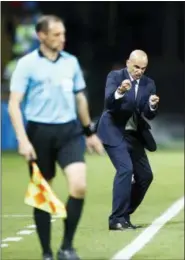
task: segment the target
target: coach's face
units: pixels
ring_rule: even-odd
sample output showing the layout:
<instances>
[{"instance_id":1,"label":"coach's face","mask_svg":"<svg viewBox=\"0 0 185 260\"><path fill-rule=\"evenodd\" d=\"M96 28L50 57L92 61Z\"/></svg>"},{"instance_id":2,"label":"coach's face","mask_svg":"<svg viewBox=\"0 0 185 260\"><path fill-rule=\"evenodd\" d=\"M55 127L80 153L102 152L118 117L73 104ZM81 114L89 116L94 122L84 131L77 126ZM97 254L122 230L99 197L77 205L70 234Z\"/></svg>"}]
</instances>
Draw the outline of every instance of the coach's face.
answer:
<instances>
[{"instance_id":1,"label":"coach's face","mask_svg":"<svg viewBox=\"0 0 185 260\"><path fill-rule=\"evenodd\" d=\"M50 22L48 27L48 31L47 32L43 34L43 43L50 49L54 51L59 51L63 50L65 42L65 28L62 22Z\"/></svg>"},{"instance_id":2,"label":"coach's face","mask_svg":"<svg viewBox=\"0 0 185 260\"><path fill-rule=\"evenodd\" d=\"M127 60L127 68L129 73L132 77L132 78L136 80L141 78L145 71L147 67L148 61L146 57L135 57L132 59Z\"/></svg>"}]
</instances>

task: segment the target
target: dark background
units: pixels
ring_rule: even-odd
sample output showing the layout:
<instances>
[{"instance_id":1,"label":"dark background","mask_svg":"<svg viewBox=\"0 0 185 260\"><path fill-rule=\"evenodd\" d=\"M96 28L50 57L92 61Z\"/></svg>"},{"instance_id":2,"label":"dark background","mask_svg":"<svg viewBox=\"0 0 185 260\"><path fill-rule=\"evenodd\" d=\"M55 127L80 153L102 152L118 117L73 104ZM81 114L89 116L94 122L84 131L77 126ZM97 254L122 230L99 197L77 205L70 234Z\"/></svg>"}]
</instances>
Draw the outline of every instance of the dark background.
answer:
<instances>
[{"instance_id":1,"label":"dark background","mask_svg":"<svg viewBox=\"0 0 185 260\"><path fill-rule=\"evenodd\" d=\"M45 13L55 13L64 19L67 30L67 39L66 50L78 56L83 69L87 72L86 78L88 86L89 99L91 104L91 111L95 117L98 115L103 107L103 100L106 75L113 67L123 67L130 52L135 49L142 49L148 53L149 57L149 66L146 73L155 80L157 87L157 92L161 99L160 106L160 111L166 113L183 113L184 103L184 69L183 65L184 61L184 11L185 6L183 2L51 2L40 2L40 8Z\"/></svg>"},{"instance_id":2,"label":"dark background","mask_svg":"<svg viewBox=\"0 0 185 260\"><path fill-rule=\"evenodd\" d=\"M184 20L185 6L184 2L70 2L65 2L39 2L39 9L42 14L55 14L63 18L67 29L67 40L65 50L77 56L83 69L86 81L92 117L99 116L103 108L104 91L106 76L110 70L124 67L127 58L132 50L137 49L142 49L147 52L149 59L149 65L146 74L154 80L157 86L157 93L160 97L160 113L183 114L184 108ZM6 9L6 16L11 14L12 10Z\"/></svg>"}]
</instances>

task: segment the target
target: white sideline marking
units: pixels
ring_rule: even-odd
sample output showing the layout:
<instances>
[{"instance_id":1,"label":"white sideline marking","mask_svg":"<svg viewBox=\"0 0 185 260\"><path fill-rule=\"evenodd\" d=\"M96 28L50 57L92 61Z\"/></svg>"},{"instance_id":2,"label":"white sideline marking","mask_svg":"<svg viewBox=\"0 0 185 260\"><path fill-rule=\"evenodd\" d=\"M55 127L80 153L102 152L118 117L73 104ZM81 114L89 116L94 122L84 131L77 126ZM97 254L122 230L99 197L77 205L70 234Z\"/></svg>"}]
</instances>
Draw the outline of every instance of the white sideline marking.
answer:
<instances>
[{"instance_id":1,"label":"white sideline marking","mask_svg":"<svg viewBox=\"0 0 185 260\"><path fill-rule=\"evenodd\" d=\"M2 240L2 242L17 242L23 239L21 238L23 237L9 237L7 238Z\"/></svg>"},{"instance_id":2,"label":"white sideline marking","mask_svg":"<svg viewBox=\"0 0 185 260\"><path fill-rule=\"evenodd\" d=\"M8 214L0 216L3 218L19 218L32 217L32 215L28 215L16 214Z\"/></svg>"},{"instance_id":3,"label":"white sideline marking","mask_svg":"<svg viewBox=\"0 0 185 260\"><path fill-rule=\"evenodd\" d=\"M29 228L30 228L33 229L31 228L35 229L36 227L36 225L32 224L34 225L30 225L26 227Z\"/></svg>"},{"instance_id":4,"label":"white sideline marking","mask_svg":"<svg viewBox=\"0 0 185 260\"><path fill-rule=\"evenodd\" d=\"M8 244L1 244L1 248L8 247Z\"/></svg>"},{"instance_id":5,"label":"white sideline marking","mask_svg":"<svg viewBox=\"0 0 185 260\"><path fill-rule=\"evenodd\" d=\"M36 231L34 230L26 230L29 228L30 229L35 229L36 227L36 225L32 224L33 225L29 225L26 227L24 228L28 228L26 229L22 230L16 233L18 235L30 235ZM15 242L19 241L23 239L23 237L9 237L4 239L3 238L2 242ZM26 217L24 216L29 217L27 216L32 217L32 215L2 215L2 217L8 217L12 218L17 217ZM7 244L2 243L1 246L1 248L4 248L10 246ZM58 217L57 216L53 219L52 217L51 222L55 222Z\"/></svg>"},{"instance_id":6,"label":"white sideline marking","mask_svg":"<svg viewBox=\"0 0 185 260\"><path fill-rule=\"evenodd\" d=\"M6 215L1 215L0 217L3 218L27 218L25 217L29 218L32 218L34 216L32 215L27 215L21 214L23 215L19 214L4 214ZM58 219L61 217L57 216L52 216L53 219Z\"/></svg>"},{"instance_id":7,"label":"white sideline marking","mask_svg":"<svg viewBox=\"0 0 185 260\"><path fill-rule=\"evenodd\" d=\"M169 220L174 217L183 209L184 205L184 196L180 199L171 205L172 206L165 211L162 215L153 221L151 225L147 228L134 240L124 248L117 253L112 257L112 260L120 260L120 259L124 260L128 260L146 245L153 237Z\"/></svg>"},{"instance_id":8,"label":"white sideline marking","mask_svg":"<svg viewBox=\"0 0 185 260\"><path fill-rule=\"evenodd\" d=\"M29 235L33 233L34 232L36 231L33 230L23 230L16 233L19 235Z\"/></svg>"}]
</instances>

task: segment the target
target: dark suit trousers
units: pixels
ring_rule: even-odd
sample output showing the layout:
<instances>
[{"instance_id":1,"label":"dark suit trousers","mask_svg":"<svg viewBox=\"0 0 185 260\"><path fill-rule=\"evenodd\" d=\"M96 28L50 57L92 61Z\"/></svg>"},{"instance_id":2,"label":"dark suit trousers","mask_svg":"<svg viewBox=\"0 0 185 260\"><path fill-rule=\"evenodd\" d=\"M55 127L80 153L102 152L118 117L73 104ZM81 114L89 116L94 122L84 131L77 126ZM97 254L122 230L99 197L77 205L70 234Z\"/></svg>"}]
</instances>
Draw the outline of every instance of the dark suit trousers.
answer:
<instances>
[{"instance_id":1,"label":"dark suit trousers","mask_svg":"<svg viewBox=\"0 0 185 260\"><path fill-rule=\"evenodd\" d=\"M148 159L143 146L140 142L137 136L129 133L124 135L124 140L117 146L111 146L105 145L105 148L113 164L116 169L116 174L114 179L113 188L112 213L109 218L109 223L112 224L124 221L125 219L129 219L130 214L132 214L140 204L142 201L148 188L152 182L153 176ZM132 174L134 174L135 183L132 185Z\"/></svg>"}]
</instances>

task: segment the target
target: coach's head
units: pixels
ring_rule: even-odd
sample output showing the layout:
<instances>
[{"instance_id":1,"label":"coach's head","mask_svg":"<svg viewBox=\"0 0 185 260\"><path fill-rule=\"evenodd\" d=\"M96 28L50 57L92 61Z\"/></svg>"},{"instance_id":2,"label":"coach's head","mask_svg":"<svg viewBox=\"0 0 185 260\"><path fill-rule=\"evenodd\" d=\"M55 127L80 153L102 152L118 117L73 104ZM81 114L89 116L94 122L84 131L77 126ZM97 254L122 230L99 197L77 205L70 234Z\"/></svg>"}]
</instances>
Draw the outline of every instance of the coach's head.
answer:
<instances>
[{"instance_id":1,"label":"coach's head","mask_svg":"<svg viewBox=\"0 0 185 260\"><path fill-rule=\"evenodd\" d=\"M52 15L43 15L45 16L41 16L36 25L36 32L40 41L40 43L49 49L55 52L57 52L63 50L65 42L65 27L63 21L59 17Z\"/></svg>"},{"instance_id":2,"label":"coach's head","mask_svg":"<svg viewBox=\"0 0 185 260\"><path fill-rule=\"evenodd\" d=\"M130 55L128 60L127 61L126 66L127 64L127 69L129 73L132 77L132 78L136 80L141 78L145 71L148 64L148 59L147 55L144 51L140 50L134 50Z\"/></svg>"}]
</instances>

